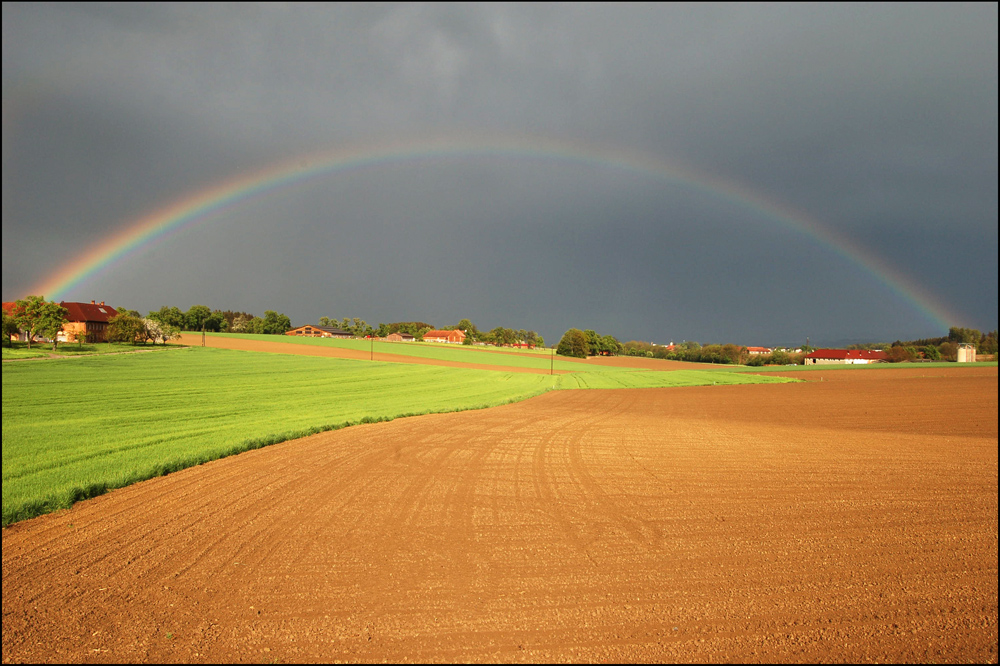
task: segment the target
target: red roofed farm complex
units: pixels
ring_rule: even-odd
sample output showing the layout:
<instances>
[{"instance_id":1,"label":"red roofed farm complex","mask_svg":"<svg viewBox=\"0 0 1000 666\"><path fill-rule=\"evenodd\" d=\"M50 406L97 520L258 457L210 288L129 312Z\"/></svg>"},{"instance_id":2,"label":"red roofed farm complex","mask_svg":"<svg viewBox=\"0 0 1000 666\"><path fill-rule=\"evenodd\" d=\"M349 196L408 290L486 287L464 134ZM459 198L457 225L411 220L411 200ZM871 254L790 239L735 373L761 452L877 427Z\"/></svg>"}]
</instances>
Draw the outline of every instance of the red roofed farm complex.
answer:
<instances>
[{"instance_id":1,"label":"red roofed farm complex","mask_svg":"<svg viewBox=\"0 0 1000 666\"><path fill-rule=\"evenodd\" d=\"M58 304L67 310L67 320L57 337L58 342L77 341L80 334L85 334L90 342L101 342L106 340L106 334L109 320L118 314L116 309L101 302L92 301L88 303L62 301ZM15 304L11 302L5 302L2 307L8 314L12 314ZM17 338L24 341L26 335L22 330Z\"/></svg>"},{"instance_id":2,"label":"red roofed farm complex","mask_svg":"<svg viewBox=\"0 0 1000 666\"><path fill-rule=\"evenodd\" d=\"M885 362L889 356L884 351L878 350L819 349L805 356L804 365L821 364L865 364Z\"/></svg>"},{"instance_id":3,"label":"red roofed farm complex","mask_svg":"<svg viewBox=\"0 0 1000 666\"><path fill-rule=\"evenodd\" d=\"M76 341L81 333L86 334L88 340L95 342L105 341L108 324L109 320L118 314L116 309L101 302L90 301L90 303L70 302L59 302L68 312L67 321L58 337L60 342Z\"/></svg>"},{"instance_id":4,"label":"red roofed farm complex","mask_svg":"<svg viewBox=\"0 0 1000 666\"><path fill-rule=\"evenodd\" d=\"M454 330L433 330L429 331L423 335L424 342L440 342L460 344L464 341L466 335L464 331L456 329Z\"/></svg>"}]
</instances>

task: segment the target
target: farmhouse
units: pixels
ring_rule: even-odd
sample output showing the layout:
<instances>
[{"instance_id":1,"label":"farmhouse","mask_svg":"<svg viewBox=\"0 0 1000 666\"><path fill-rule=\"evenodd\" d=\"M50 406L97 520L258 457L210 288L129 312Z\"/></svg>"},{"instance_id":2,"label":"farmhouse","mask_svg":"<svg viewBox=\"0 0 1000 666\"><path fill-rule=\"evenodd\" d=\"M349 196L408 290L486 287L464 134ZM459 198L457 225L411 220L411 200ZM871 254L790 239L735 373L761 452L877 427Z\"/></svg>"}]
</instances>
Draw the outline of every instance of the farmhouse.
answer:
<instances>
[{"instance_id":1,"label":"farmhouse","mask_svg":"<svg viewBox=\"0 0 1000 666\"><path fill-rule=\"evenodd\" d=\"M877 350L854 350L832 349L818 349L807 355L804 360L805 365L816 364L866 364L884 362L888 357L885 351Z\"/></svg>"},{"instance_id":2,"label":"farmhouse","mask_svg":"<svg viewBox=\"0 0 1000 666\"><path fill-rule=\"evenodd\" d=\"M85 334L91 342L105 341L109 320L118 314L116 309L107 305L102 301L86 303L61 301L59 305L67 310L67 321L57 336L57 341L62 342L77 341L80 334ZM12 316L16 304L12 302L5 302L1 305L8 316ZM26 341L27 333L21 330L16 337L17 340Z\"/></svg>"},{"instance_id":3,"label":"farmhouse","mask_svg":"<svg viewBox=\"0 0 1000 666\"><path fill-rule=\"evenodd\" d=\"M431 330L424 334L423 340L427 342L439 342L461 344L464 340L466 336L465 332L458 329L453 330Z\"/></svg>"},{"instance_id":4,"label":"farmhouse","mask_svg":"<svg viewBox=\"0 0 1000 666\"><path fill-rule=\"evenodd\" d=\"M286 331L285 335L294 336L316 337L337 338L350 338L354 336L351 332L334 327L317 325L306 325Z\"/></svg>"},{"instance_id":5,"label":"farmhouse","mask_svg":"<svg viewBox=\"0 0 1000 666\"><path fill-rule=\"evenodd\" d=\"M751 346L753 347L747 347L747 351L749 355L763 355L772 354L771 348Z\"/></svg>"},{"instance_id":6,"label":"farmhouse","mask_svg":"<svg viewBox=\"0 0 1000 666\"><path fill-rule=\"evenodd\" d=\"M116 309L107 305L102 301L98 303L93 300L89 303L71 302L60 302L60 305L68 311L67 320L57 338L59 342L77 341L80 334L85 334L88 340L92 342L101 342L106 340L106 334L109 320L118 314Z\"/></svg>"},{"instance_id":7,"label":"farmhouse","mask_svg":"<svg viewBox=\"0 0 1000 666\"><path fill-rule=\"evenodd\" d=\"M396 333L391 333L384 338L385 341L398 342L411 342L415 340L414 336L408 333L402 332L394 332Z\"/></svg>"}]
</instances>

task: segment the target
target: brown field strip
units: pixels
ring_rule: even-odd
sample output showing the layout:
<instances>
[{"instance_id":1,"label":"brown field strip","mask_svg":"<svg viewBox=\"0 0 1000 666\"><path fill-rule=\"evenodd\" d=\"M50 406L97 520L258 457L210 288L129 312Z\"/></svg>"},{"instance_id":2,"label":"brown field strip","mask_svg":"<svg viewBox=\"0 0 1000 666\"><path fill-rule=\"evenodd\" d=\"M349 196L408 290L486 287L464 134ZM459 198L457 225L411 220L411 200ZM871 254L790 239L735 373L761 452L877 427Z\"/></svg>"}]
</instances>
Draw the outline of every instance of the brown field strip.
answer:
<instances>
[{"instance_id":1,"label":"brown field strip","mask_svg":"<svg viewBox=\"0 0 1000 666\"><path fill-rule=\"evenodd\" d=\"M490 410L424 416L330 432L234 456L132 486L3 530L3 661L85 662L520 661L997 662L997 369L934 371L840 371L806 383L611 391L561 391Z\"/></svg>"}]
</instances>

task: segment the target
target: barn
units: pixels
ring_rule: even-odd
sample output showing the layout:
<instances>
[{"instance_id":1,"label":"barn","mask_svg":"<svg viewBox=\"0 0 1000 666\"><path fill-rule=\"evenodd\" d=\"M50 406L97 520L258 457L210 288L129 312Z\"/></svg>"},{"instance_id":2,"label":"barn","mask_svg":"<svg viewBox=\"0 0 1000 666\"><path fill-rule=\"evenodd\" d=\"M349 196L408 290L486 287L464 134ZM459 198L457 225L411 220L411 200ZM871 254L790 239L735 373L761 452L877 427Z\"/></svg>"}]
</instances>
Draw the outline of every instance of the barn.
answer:
<instances>
[{"instance_id":1,"label":"barn","mask_svg":"<svg viewBox=\"0 0 1000 666\"><path fill-rule=\"evenodd\" d=\"M856 350L834 349L817 349L806 356L804 360L805 365L820 364L869 364L887 361L888 355L883 350Z\"/></svg>"},{"instance_id":2,"label":"barn","mask_svg":"<svg viewBox=\"0 0 1000 666\"><path fill-rule=\"evenodd\" d=\"M352 332L333 327L317 325L305 325L287 331L284 335L295 336L315 337L338 338L350 338L354 337Z\"/></svg>"},{"instance_id":3,"label":"barn","mask_svg":"<svg viewBox=\"0 0 1000 666\"><path fill-rule=\"evenodd\" d=\"M424 334L423 339L426 342L439 342L456 344L460 344L464 341L466 336L465 332L458 329L452 330L431 330Z\"/></svg>"}]
</instances>

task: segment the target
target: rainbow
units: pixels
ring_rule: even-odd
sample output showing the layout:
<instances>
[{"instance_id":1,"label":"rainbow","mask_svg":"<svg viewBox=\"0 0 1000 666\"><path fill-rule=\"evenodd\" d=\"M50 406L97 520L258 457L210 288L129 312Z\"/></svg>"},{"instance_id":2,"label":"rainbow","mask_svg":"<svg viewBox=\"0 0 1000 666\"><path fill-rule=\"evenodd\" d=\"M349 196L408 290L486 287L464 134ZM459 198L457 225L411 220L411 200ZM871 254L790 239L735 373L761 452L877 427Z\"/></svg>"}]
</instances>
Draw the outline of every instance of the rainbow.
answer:
<instances>
[{"instance_id":1,"label":"rainbow","mask_svg":"<svg viewBox=\"0 0 1000 666\"><path fill-rule=\"evenodd\" d=\"M805 214L733 182L669 163L635 151L544 138L463 136L450 136L428 140L389 143L318 153L285 161L211 186L126 224L122 231L102 240L61 270L34 287L29 293L46 295L57 301L90 279L112 268L118 261L142 248L149 247L249 200L265 196L281 188L341 172L394 164L421 163L490 158L569 163L656 177L754 211L787 228L807 236L889 288L942 331L962 320L915 282L888 264L883 258Z\"/></svg>"}]
</instances>

